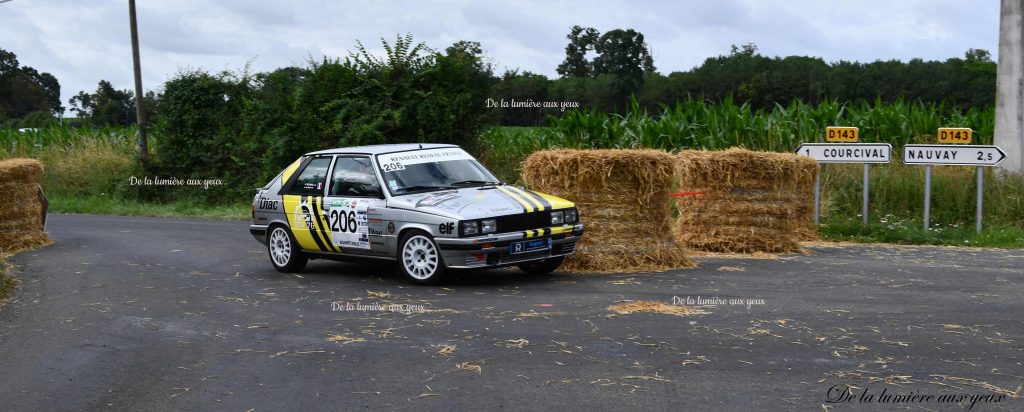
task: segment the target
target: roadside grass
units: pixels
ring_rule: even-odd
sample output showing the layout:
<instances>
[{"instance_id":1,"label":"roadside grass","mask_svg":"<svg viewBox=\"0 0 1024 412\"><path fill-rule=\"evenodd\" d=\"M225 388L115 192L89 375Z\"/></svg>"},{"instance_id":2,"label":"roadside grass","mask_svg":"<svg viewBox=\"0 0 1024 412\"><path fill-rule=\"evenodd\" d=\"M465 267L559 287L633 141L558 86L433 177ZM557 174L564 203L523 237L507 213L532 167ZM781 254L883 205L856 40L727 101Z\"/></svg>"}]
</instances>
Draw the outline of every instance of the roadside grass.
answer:
<instances>
[{"instance_id":1,"label":"roadside grass","mask_svg":"<svg viewBox=\"0 0 1024 412\"><path fill-rule=\"evenodd\" d=\"M823 239L864 243L885 243L919 245L934 245L1009 248L1024 248L1024 228L1002 225L983 229L981 234L976 233L974 224L963 225L959 224L944 225L940 223L931 224L929 232L924 231L922 218L901 219L884 223L872 223L865 227L861 225L860 219L841 218L824 221L818 230Z\"/></svg>"},{"instance_id":2,"label":"roadside grass","mask_svg":"<svg viewBox=\"0 0 1024 412\"><path fill-rule=\"evenodd\" d=\"M158 203L124 199L113 196L100 194L83 196L70 195L63 193L47 193L51 212L64 213L77 213L130 216L172 217L232 220L242 220L250 218L251 213L250 204L207 205L190 200L182 200Z\"/></svg>"}]
</instances>

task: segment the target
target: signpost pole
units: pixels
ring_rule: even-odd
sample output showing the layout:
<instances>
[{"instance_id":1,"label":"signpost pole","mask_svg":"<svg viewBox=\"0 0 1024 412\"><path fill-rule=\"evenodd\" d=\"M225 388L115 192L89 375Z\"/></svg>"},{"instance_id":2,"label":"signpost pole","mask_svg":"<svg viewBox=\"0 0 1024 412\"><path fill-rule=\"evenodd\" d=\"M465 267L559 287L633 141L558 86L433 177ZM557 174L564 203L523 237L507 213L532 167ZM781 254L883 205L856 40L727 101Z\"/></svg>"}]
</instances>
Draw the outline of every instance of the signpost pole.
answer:
<instances>
[{"instance_id":1,"label":"signpost pole","mask_svg":"<svg viewBox=\"0 0 1024 412\"><path fill-rule=\"evenodd\" d=\"M822 171L823 167L819 164L818 172L815 176L814 191L814 224L818 225L820 221L820 178Z\"/></svg>"},{"instance_id":2,"label":"signpost pole","mask_svg":"<svg viewBox=\"0 0 1024 412\"><path fill-rule=\"evenodd\" d=\"M862 223L863 226L868 226L869 219L868 215L869 211L869 180L870 164L866 163L863 166L863 184L862 207L862 214L863 218Z\"/></svg>"},{"instance_id":3,"label":"signpost pole","mask_svg":"<svg viewBox=\"0 0 1024 412\"><path fill-rule=\"evenodd\" d=\"M977 167L977 193L976 216L976 231L979 235L982 231L983 209L983 196L984 174L984 169L981 165Z\"/></svg>"},{"instance_id":4,"label":"signpost pole","mask_svg":"<svg viewBox=\"0 0 1024 412\"><path fill-rule=\"evenodd\" d=\"M924 230L926 233L929 229L930 209L931 185L932 165L929 164L925 166L924 210Z\"/></svg>"}]
</instances>

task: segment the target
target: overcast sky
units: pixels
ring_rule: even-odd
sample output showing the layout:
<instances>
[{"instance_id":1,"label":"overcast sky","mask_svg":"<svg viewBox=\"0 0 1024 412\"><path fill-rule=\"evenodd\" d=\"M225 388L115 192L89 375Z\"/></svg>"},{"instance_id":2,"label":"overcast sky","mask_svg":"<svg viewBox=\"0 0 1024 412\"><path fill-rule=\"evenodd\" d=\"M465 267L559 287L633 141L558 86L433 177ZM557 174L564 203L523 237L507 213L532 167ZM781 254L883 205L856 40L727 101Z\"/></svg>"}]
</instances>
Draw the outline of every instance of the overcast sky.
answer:
<instances>
[{"instance_id":1,"label":"overcast sky","mask_svg":"<svg viewBox=\"0 0 1024 412\"><path fill-rule=\"evenodd\" d=\"M998 44L999 0L792 0L556 1L374 1L138 0L138 12L144 87L153 90L182 69L240 70L249 62L253 71L266 71L289 65L303 65L309 56L345 57L359 39L372 50L379 50L381 36L393 41L396 34L412 33L416 39L439 51L457 40L478 40L499 73L510 67L556 77L555 68L564 57L565 37L573 24L593 27L602 32L617 28L631 28L645 34L659 72L685 71L701 63L705 58L728 53L731 44L755 43L764 55L818 55L827 61L925 58L932 61L962 56L969 47L989 50L995 59ZM100 78L111 81L117 88L133 89L127 0L15 0L0 4L0 48L16 53L21 63L55 75L60 80L64 102L81 90L94 91Z\"/></svg>"}]
</instances>

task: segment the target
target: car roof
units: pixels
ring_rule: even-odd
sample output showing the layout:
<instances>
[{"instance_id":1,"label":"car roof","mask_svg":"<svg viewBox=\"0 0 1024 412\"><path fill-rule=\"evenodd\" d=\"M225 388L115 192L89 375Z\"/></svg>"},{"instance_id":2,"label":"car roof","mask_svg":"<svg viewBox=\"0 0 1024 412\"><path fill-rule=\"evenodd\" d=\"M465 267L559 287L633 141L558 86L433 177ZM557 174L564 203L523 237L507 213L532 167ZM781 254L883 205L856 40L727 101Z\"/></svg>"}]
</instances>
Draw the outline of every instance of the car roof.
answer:
<instances>
[{"instance_id":1,"label":"car roof","mask_svg":"<svg viewBox=\"0 0 1024 412\"><path fill-rule=\"evenodd\" d=\"M335 154L362 154L373 155L414 150L458 147L457 145L447 144L421 143L414 143L410 144L388 144L348 147L328 149L324 150L307 153L306 156L326 155Z\"/></svg>"}]
</instances>

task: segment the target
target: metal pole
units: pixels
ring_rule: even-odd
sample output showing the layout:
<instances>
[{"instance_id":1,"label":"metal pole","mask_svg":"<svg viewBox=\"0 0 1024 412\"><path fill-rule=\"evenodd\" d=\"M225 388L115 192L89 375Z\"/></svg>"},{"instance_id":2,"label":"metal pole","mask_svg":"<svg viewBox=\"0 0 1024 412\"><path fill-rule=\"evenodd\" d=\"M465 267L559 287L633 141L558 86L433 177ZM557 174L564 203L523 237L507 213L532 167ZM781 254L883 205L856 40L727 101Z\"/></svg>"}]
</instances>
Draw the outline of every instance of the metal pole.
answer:
<instances>
[{"instance_id":1,"label":"metal pole","mask_svg":"<svg viewBox=\"0 0 1024 412\"><path fill-rule=\"evenodd\" d=\"M820 221L820 179L822 168L819 164L817 175L815 176L814 191L814 224L818 225Z\"/></svg>"},{"instance_id":2,"label":"metal pole","mask_svg":"<svg viewBox=\"0 0 1024 412\"><path fill-rule=\"evenodd\" d=\"M140 154L140 158L144 163L148 158L148 141L146 131L146 122L144 108L144 98L142 82L136 12L135 0L129 0L130 27L134 69L134 76L137 123L139 136Z\"/></svg>"},{"instance_id":3,"label":"metal pole","mask_svg":"<svg viewBox=\"0 0 1024 412\"><path fill-rule=\"evenodd\" d=\"M976 216L976 231L979 235L982 231L983 209L983 196L984 174L984 168L980 166L977 169L977 193Z\"/></svg>"},{"instance_id":4,"label":"metal pole","mask_svg":"<svg viewBox=\"0 0 1024 412\"><path fill-rule=\"evenodd\" d=\"M862 217L863 215L862 224L864 227L868 226L869 218L868 216L869 212L869 180L870 164L866 163L863 166L863 184L862 207Z\"/></svg>"},{"instance_id":5,"label":"metal pole","mask_svg":"<svg viewBox=\"0 0 1024 412\"><path fill-rule=\"evenodd\" d=\"M926 233L929 229L930 209L931 185L932 165L925 165L925 177L924 208L924 230Z\"/></svg>"}]
</instances>

